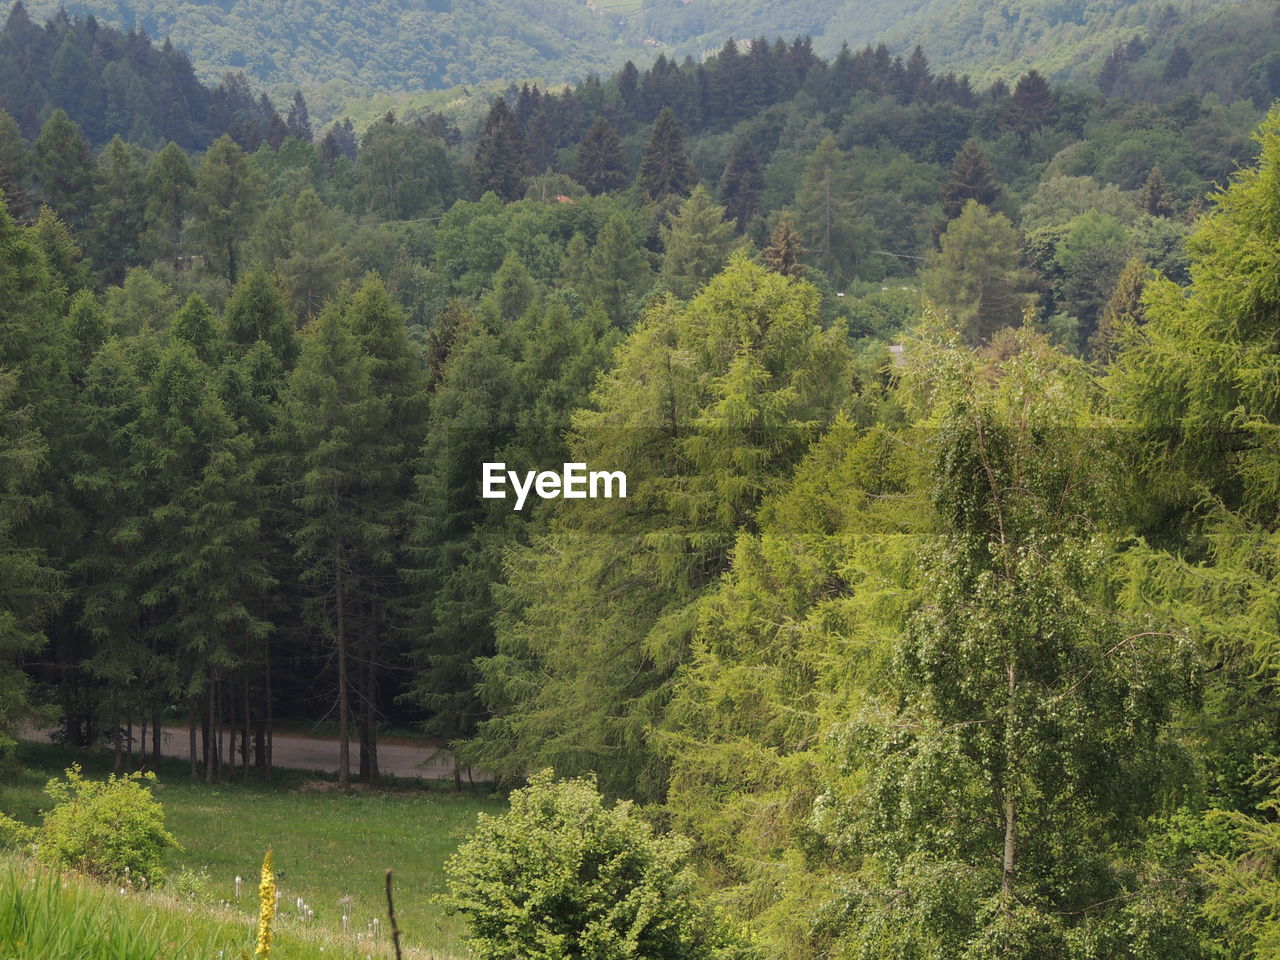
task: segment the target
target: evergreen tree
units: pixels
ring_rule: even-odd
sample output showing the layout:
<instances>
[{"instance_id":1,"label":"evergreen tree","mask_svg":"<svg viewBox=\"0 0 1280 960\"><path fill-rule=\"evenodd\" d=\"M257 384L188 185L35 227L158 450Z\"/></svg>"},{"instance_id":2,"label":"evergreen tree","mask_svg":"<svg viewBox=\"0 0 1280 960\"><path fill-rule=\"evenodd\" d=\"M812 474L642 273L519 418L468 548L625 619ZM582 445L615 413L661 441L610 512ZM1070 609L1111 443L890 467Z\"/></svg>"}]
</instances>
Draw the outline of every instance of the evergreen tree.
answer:
<instances>
[{"instance_id":1,"label":"evergreen tree","mask_svg":"<svg viewBox=\"0 0 1280 960\"><path fill-rule=\"evenodd\" d=\"M375 359L363 351L340 306L332 302L304 331L300 363L290 375L283 397L278 427L280 443L291 455L290 487L303 520L294 534L302 582L308 587L307 622L334 650L336 665L335 699L339 726L339 784L344 791L350 786L351 662L362 603L370 596L370 560L382 566L393 564L391 532L384 513L370 496L393 466L393 446L387 434L388 399L375 393L373 378Z\"/></svg>"},{"instance_id":2,"label":"evergreen tree","mask_svg":"<svg viewBox=\"0 0 1280 960\"><path fill-rule=\"evenodd\" d=\"M226 307L223 326L229 342L244 351L260 341L268 346L283 369L292 368L299 349L292 319L286 303L279 290L270 277L260 270L254 270L245 276L234 289Z\"/></svg>"},{"instance_id":3,"label":"evergreen tree","mask_svg":"<svg viewBox=\"0 0 1280 960\"><path fill-rule=\"evenodd\" d=\"M724 219L724 208L713 203L704 185L699 185L681 205L668 224L660 229L664 253L659 278L670 292L682 299L689 299L708 280L724 267L735 240L733 226Z\"/></svg>"},{"instance_id":4,"label":"evergreen tree","mask_svg":"<svg viewBox=\"0 0 1280 960\"><path fill-rule=\"evenodd\" d=\"M647 255L638 245L627 221L620 213L614 213L601 231L586 263L586 286L582 291L589 301L598 301L615 326L625 329L630 326L638 312L640 296L647 292L652 279L652 272Z\"/></svg>"},{"instance_id":5,"label":"evergreen tree","mask_svg":"<svg viewBox=\"0 0 1280 960\"><path fill-rule=\"evenodd\" d=\"M674 115L669 108L664 108L658 117L643 154L638 181L642 191L648 199L657 201L673 195L687 195L697 182L697 175L684 152L683 138Z\"/></svg>"},{"instance_id":6,"label":"evergreen tree","mask_svg":"<svg viewBox=\"0 0 1280 960\"><path fill-rule=\"evenodd\" d=\"M1043 76L1037 70L1030 70L1018 80L1011 98L1005 107L1001 119L1002 126L1019 134L1025 143L1036 130L1054 123L1058 115L1058 105L1056 96Z\"/></svg>"},{"instance_id":7,"label":"evergreen tree","mask_svg":"<svg viewBox=\"0 0 1280 960\"><path fill-rule=\"evenodd\" d=\"M796 197L794 211L798 220L806 226L813 262L837 284L856 274L867 246L866 229L854 210L852 180L845 156L836 145L833 137L827 136L819 145L807 163Z\"/></svg>"},{"instance_id":8,"label":"evergreen tree","mask_svg":"<svg viewBox=\"0 0 1280 960\"><path fill-rule=\"evenodd\" d=\"M761 263L769 270L784 276L794 278L802 276L804 272L802 260L807 252L802 245L801 240L792 223L791 216L786 210L779 215L769 243L761 253Z\"/></svg>"},{"instance_id":9,"label":"evergreen tree","mask_svg":"<svg viewBox=\"0 0 1280 960\"><path fill-rule=\"evenodd\" d=\"M584 136L580 144L573 175L593 196L624 188L628 182L619 136L610 123L603 117L598 117Z\"/></svg>"},{"instance_id":10,"label":"evergreen tree","mask_svg":"<svg viewBox=\"0 0 1280 960\"><path fill-rule=\"evenodd\" d=\"M974 200L990 209L1001 199L1001 190L995 178L995 171L978 141L970 137L956 156L951 165L947 183L943 186L942 197L944 213L949 221L959 215L969 200Z\"/></svg>"},{"instance_id":11,"label":"evergreen tree","mask_svg":"<svg viewBox=\"0 0 1280 960\"><path fill-rule=\"evenodd\" d=\"M11 216L20 220L27 215L29 202L26 185L31 163L19 126L12 116L0 108L0 200L4 201Z\"/></svg>"},{"instance_id":12,"label":"evergreen tree","mask_svg":"<svg viewBox=\"0 0 1280 960\"><path fill-rule=\"evenodd\" d=\"M249 236L262 200L263 186L261 175L250 166L243 151L229 135L223 135L209 149L199 167L194 198L197 232L204 245L206 262L224 274L233 286L239 278L240 247Z\"/></svg>"},{"instance_id":13,"label":"evergreen tree","mask_svg":"<svg viewBox=\"0 0 1280 960\"><path fill-rule=\"evenodd\" d=\"M349 266L341 246L336 242L337 232L336 218L320 199L313 188L306 188L292 205L293 222L290 228L283 259L279 260L277 268L301 317L308 320L316 316L324 302L334 294L340 281L348 272Z\"/></svg>"},{"instance_id":14,"label":"evergreen tree","mask_svg":"<svg viewBox=\"0 0 1280 960\"><path fill-rule=\"evenodd\" d=\"M743 232L759 208L759 197L764 185L757 156L749 138L744 136L738 140L726 166L720 184L720 198L723 202L728 216L736 223L739 232Z\"/></svg>"},{"instance_id":15,"label":"evergreen tree","mask_svg":"<svg viewBox=\"0 0 1280 960\"><path fill-rule=\"evenodd\" d=\"M950 223L940 239L940 249L931 253L921 279L925 293L937 308L946 312L971 343L985 342L997 329L1018 325L1029 301L1023 291L1029 286L1028 279L1019 268L1020 240L1016 229L1002 214L992 214L976 201L970 200L958 218Z\"/></svg>"},{"instance_id":16,"label":"evergreen tree","mask_svg":"<svg viewBox=\"0 0 1280 960\"><path fill-rule=\"evenodd\" d=\"M44 201L74 230L78 229L86 222L92 202L96 165L89 145L76 126L69 120L65 111L58 109L47 120L33 144L36 177L39 181Z\"/></svg>"},{"instance_id":17,"label":"evergreen tree","mask_svg":"<svg viewBox=\"0 0 1280 960\"><path fill-rule=\"evenodd\" d=\"M1173 208L1171 203L1168 189L1159 166L1153 166L1138 193L1137 200L1137 205L1142 212L1154 217L1169 217L1173 215Z\"/></svg>"},{"instance_id":18,"label":"evergreen tree","mask_svg":"<svg viewBox=\"0 0 1280 960\"><path fill-rule=\"evenodd\" d=\"M141 264L147 200L144 166L136 148L129 147L116 135L104 151L88 232L98 269L104 283L110 285L122 283L127 269Z\"/></svg>"},{"instance_id":19,"label":"evergreen tree","mask_svg":"<svg viewBox=\"0 0 1280 960\"><path fill-rule=\"evenodd\" d=\"M295 94L288 114L287 127L288 135L302 140L308 143L312 142L313 137L307 105L301 91L297 90Z\"/></svg>"},{"instance_id":20,"label":"evergreen tree","mask_svg":"<svg viewBox=\"0 0 1280 960\"><path fill-rule=\"evenodd\" d=\"M147 199L146 211L152 234L152 247L158 259L167 259L176 271L181 260L183 224L192 207L196 178L185 153L171 140L165 147L152 157L147 170L145 183Z\"/></svg>"},{"instance_id":21,"label":"evergreen tree","mask_svg":"<svg viewBox=\"0 0 1280 960\"><path fill-rule=\"evenodd\" d=\"M522 195L524 178L526 174L526 144L515 118L503 97L499 96L495 99L486 118L475 152L472 165L474 178L481 192L492 191L504 200L513 201Z\"/></svg>"},{"instance_id":22,"label":"evergreen tree","mask_svg":"<svg viewBox=\"0 0 1280 960\"><path fill-rule=\"evenodd\" d=\"M1141 260L1134 258L1129 260L1120 275L1100 319L1096 330L1089 342L1089 351L1092 359L1105 364L1111 362L1119 351L1123 342L1133 330L1145 321L1142 299L1147 280L1148 268Z\"/></svg>"}]
</instances>

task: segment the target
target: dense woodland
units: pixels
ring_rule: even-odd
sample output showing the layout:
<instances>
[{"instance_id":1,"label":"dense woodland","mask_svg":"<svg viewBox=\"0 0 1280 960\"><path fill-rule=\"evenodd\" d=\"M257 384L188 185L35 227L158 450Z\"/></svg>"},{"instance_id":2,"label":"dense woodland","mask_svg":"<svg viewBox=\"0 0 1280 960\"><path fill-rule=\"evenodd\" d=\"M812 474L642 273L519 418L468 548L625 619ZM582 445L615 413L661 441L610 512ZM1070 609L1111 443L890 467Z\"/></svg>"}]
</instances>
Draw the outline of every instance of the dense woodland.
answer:
<instances>
[{"instance_id":1,"label":"dense woodland","mask_svg":"<svg viewBox=\"0 0 1280 960\"><path fill-rule=\"evenodd\" d=\"M1276 693L1277 369L1280 125L1253 70L1182 71L1210 46L1111 50L1101 87L1055 87L1038 71L982 85L880 46L820 58L807 38L730 43L702 62L658 60L558 90L517 85L485 102L475 125L433 111L313 128L301 93L282 115L240 75L202 88L180 52L64 15L39 28L15 11L0 41L0 62L48 72L41 84L0 85L0 722L10 728L32 707L55 717L68 744L111 744L120 768L153 763L162 723L190 730L193 776L219 782L269 775L272 726L282 718L337 722L352 777L376 781L378 730L410 723L456 749L459 786L470 769L512 787L542 768L596 776L607 795L638 800L652 822L691 837L706 889L771 958L1263 957L1274 942ZM577 461L628 474L628 499L549 502L523 511L479 496L480 463L501 460L522 471Z\"/></svg>"}]
</instances>

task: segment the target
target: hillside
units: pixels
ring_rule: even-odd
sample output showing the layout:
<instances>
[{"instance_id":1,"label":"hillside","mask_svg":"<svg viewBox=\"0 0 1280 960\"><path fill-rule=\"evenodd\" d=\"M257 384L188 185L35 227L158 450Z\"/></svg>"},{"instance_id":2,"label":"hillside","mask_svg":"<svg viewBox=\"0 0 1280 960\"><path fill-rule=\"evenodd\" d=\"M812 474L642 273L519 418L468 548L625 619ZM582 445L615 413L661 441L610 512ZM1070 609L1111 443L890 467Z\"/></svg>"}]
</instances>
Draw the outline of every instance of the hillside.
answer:
<instances>
[{"instance_id":1,"label":"hillside","mask_svg":"<svg viewBox=\"0 0 1280 960\"><path fill-rule=\"evenodd\" d=\"M856 47L883 42L903 54L919 43L938 66L1011 79L1032 65L1055 79L1087 77L1116 42L1155 36L1231 4L1235 0L1066 0L846 0L835 4L821 0L605 0L585 4L572 0L379 0L354 6L325 0L228 0L73 0L66 9L159 38L167 37L190 54L201 78L211 82L229 68L243 69L252 81L269 86L300 85L312 90L328 85L342 89L423 90L531 76L554 82L578 80L590 72L608 73L629 58L643 65L660 53L700 59L730 38L813 36L815 52L832 57L844 42ZM30 3L33 16L52 16L62 4L57 0Z\"/></svg>"}]
</instances>

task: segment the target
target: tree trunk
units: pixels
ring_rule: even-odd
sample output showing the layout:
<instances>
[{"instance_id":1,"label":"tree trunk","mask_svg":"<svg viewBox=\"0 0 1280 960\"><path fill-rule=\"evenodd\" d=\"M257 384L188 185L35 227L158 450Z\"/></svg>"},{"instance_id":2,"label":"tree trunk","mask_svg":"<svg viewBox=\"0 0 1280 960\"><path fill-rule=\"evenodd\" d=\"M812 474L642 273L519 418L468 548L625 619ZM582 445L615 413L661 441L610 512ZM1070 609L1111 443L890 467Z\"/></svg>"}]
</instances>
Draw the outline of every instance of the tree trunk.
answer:
<instances>
[{"instance_id":1,"label":"tree trunk","mask_svg":"<svg viewBox=\"0 0 1280 960\"><path fill-rule=\"evenodd\" d=\"M212 783L216 761L217 741L216 714L216 684L212 669L209 674L209 684L206 697L205 759L205 783Z\"/></svg>"},{"instance_id":2,"label":"tree trunk","mask_svg":"<svg viewBox=\"0 0 1280 960\"><path fill-rule=\"evenodd\" d=\"M242 702L241 751L242 781L247 785L249 778L249 767L250 763L249 748L250 708L250 692L248 675L246 671L243 680L242 688L243 698Z\"/></svg>"},{"instance_id":3,"label":"tree trunk","mask_svg":"<svg viewBox=\"0 0 1280 960\"><path fill-rule=\"evenodd\" d=\"M265 778L269 781L272 777L273 720L273 696L271 678L271 656L270 643L268 639L265 646L266 652L266 660L264 681L265 685L266 730L265 753Z\"/></svg>"},{"instance_id":4,"label":"tree trunk","mask_svg":"<svg viewBox=\"0 0 1280 960\"><path fill-rule=\"evenodd\" d=\"M194 698L188 698L188 707L189 747L190 769L190 776L193 781L198 778L197 765L196 709Z\"/></svg>"},{"instance_id":5,"label":"tree trunk","mask_svg":"<svg viewBox=\"0 0 1280 960\"><path fill-rule=\"evenodd\" d=\"M340 765L339 775L340 789L346 792L350 790L350 751L348 681L346 653L343 560L340 540L335 547L335 591L336 607L335 638L338 662L338 689Z\"/></svg>"},{"instance_id":6,"label":"tree trunk","mask_svg":"<svg viewBox=\"0 0 1280 960\"><path fill-rule=\"evenodd\" d=\"M153 768L158 770L162 753L162 710L158 699L153 702L152 717L152 740Z\"/></svg>"},{"instance_id":7,"label":"tree trunk","mask_svg":"<svg viewBox=\"0 0 1280 960\"><path fill-rule=\"evenodd\" d=\"M1012 900L1016 852L1016 809L1013 785L1010 781L1005 787L1003 800L1004 822L1004 842L1002 868L1002 900L1007 907ZM1007 664L1008 685L1008 715L1006 719L1006 778L1011 780L1016 763L1016 753L1013 741L1015 735L1015 699L1017 691L1017 672L1014 664Z\"/></svg>"}]
</instances>

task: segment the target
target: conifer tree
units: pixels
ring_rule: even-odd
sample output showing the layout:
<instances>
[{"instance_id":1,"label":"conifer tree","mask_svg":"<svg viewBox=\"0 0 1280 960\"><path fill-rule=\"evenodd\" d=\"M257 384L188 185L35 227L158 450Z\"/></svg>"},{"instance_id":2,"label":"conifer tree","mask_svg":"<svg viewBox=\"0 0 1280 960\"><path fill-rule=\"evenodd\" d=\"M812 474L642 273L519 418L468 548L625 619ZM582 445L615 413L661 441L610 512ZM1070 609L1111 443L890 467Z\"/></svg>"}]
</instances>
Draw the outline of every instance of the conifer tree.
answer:
<instances>
[{"instance_id":1,"label":"conifer tree","mask_svg":"<svg viewBox=\"0 0 1280 960\"><path fill-rule=\"evenodd\" d=\"M646 292L652 279L652 271L646 254L638 245L629 224L620 213L614 213L601 231L586 263L586 288L582 291L590 301L598 301L614 324L624 329L630 326L638 312L640 296Z\"/></svg>"},{"instance_id":2,"label":"conifer tree","mask_svg":"<svg viewBox=\"0 0 1280 960\"><path fill-rule=\"evenodd\" d=\"M288 135L302 140L308 143L312 142L313 137L307 105L301 90L296 90L288 115L287 126Z\"/></svg>"},{"instance_id":3,"label":"conifer tree","mask_svg":"<svg viewBox=\"0 0 1280 960\"><path fill-rule=\"evenodd\" d=\"M10 216L21 221L27 214L29 203L26 182L32 164L19 127L15 119L0 108L0 198L7 206Z\"/></svg>"},{"instance_id":4,"label":"conifer tree","mask_svg":"<svg viewBox=\"0 0 1280 960\"><path fill-rule=\"evenodd\" d=\"M515 119L503 96L498 96L488 112L476 149L472 164L474 178L481 192L492 191L505 201L517 200L523 192L523 181L526 174L526 143Z\"/></svg>"},{"instance_id":5,"label":"conifer tree","mask_svg":"<svg viewBox=\"0 0 1280 960\"><path fill-rule=\"evenodd\" d=\"M995 178L995 171L978 141L970 137L953 160L947 181L943 188L942 197L944 213L949 221L959 215L969 200L974 200L990 209L999 201L1002 192Z\"/></svg>"},{"instance_id":6,"label":"conifer tree","mask_svg":"<svg viewBox=\"0 0 1280 960\"><path fill-rule=\"evenodd\" d=\"M713 203L705 186L700 184L682 204L670 220L660 231L664 252L659 277L669 291L681 299L688 299L708 280L724 267L735 240L733 226L724 219L724 208Z\"/></svg>"},{"instance_id":7,"label":"conifer tree","mask_svg":"<svg viewBox=\"0 0 1280 960\"><path fill-rule=\"evenodd\" d=\"M1153 166L1138 193L1137 200L1137 205L1142 212L1154 217L1169 217L1173 215L1173 210L1167 186L1159 166Z\"/></svg>"},{"instance_id":8,"label":"conifer tree","mask_svg":"<svg viewBox=\"0 0 1280 960\"><path fill-rule=\"evenodd\" d=\"M349 265L342 248L336 241L337 227L336 217L323 203L314 189L309 187L301 192L292 206L293 223L290 227L284 256L277 265L280 276L290 293L295 306L302 318L308 320L317 315L323 303L332 296L341 280L348 273Z\"/></svg>"},{"instance_id":9,"label":"conifer tree","mask_svg":"<svg viewBox=\"0 0 1280 960\"><path fill-rule=\"evenodd\" d=\"M168 260L173 268L177 269L181 259L183 225L192 208L196 178L184 151L171 141L154 156L149 163L146 175L147 215L152 233L152 247L158 258Z\"/></svg>"},{"instance_id":10,"label":"conifer tree","mask_svg":"<svg viewBox=\"0 0 1280 960\"><path fill-rule=\"evenodd\" d=\"M1132 258L1124 267L1099 321L1097 329L1089 342L1089 351L1092 359L1105 364L1114 359L1121 347L1121 343L1131 331L1146 320L1141 298L1146 285L1148 269L1140 259Z\"/></svg>"},{"instance_id":11,"label":"conifer tree","mask_svg":"<svg viewBox=\"0 0 1280 960\"><path fill-rule=\"evenodd\" d=\"M224 328L229 342L244 351L260 341L269 347L284 369L291 368L298 353L298 344L294 332L294 324L284 298L270 277L261 270L253 270L237 284L228 301L224 316Z\"/></svg>"},{"instance_id":12,"label":"conifer tree","mask_svg":"<svg viewBox=\"0 0 1280 960\"><path fill-rule=\"evenodd\" d=\"M855 212L851 176L845 156L836 145L833 137L827 136L819 145L807 163L796 197L794 209L796 217L803 225L810 243L811 259L836 283L840 283L856 273L867 245L865 226Z\"/></svg>"},{"instance_id":13,"label":"conifer tree","mask_svg":"<svg viewBox=\"0 0 1280 960\"><path fill-rule=\"evenodd\" d=\"M36 173L44 200L74 231L84 225L93 201L93 191L96 165L89 145L76 126L69 120L65 111L58 109L49 117L33 145Z\"/></svg>"},{"instance_id":14,"label":"conifer tree","mask_svg":"<svg viewBox=\"0 0 1280 960\"><path fill-rule=\"evenodd\" d=\"M738 140L726 166L720 184L720 198L730 219L736 223L739 232L743 232L758 209L759 197L764 185L758 158L749 138L745 136Z\"/></svg>"},{"instance_id":15,"label":"conifer tree","mask_svg":"<svg viewBox=\"0 0 1280 960\"><path fill-rule=\"evenodd\" d=\"M993 214L971 199L960 215L950 223L940 239L940 249L931 253L921 279L926 294L937 308L946 312L971 343L985 342L997 329L1018 325L1027 306L1029 279L1019 267L1020 241L1016 228L1001 214Z\"/></svg>"},{"instance_id":16,"label":"conifer tree","mask_svg":"<svg viewBox=\"0 0 1280 960\"><path fill-rule=\"evenodd\" d=\"M388 398L376 394L373 381L375 359L363 351L341 306L333 302L304 330L299 364L290 375L282 400L278 428L281 445L291 454L290 487L303 518L295 536L301 580L308 587L307 614L309 626L334 648L336 663L336 700L340 737L339 784L344 791L350 788L351 661L361 604L371 593L369 561L385 566L393 563L390 527L371 490L376 490L393 463L394 447L387 433Z\"/></svg>"},{"instance_id":17,"label":"conifer tree","mask_svg":"<svg viewBox=\"0 0 1280 960\"><path fill-rule=\"evenodd\" d=\"M116 135L105 149L88 232L97 267L104 283L110 285L122 283L127 269L141 264L147 201L144 166L136 148L129 147Z\"/></svg>"},{"instance_id":18,"label":"conifer tree","mask_svg":"<svg viewBox=\"0 0 1280 960\"><path fill-rule=\"evenodd\" d=\"M1058 113L1057 98L1045 78L1036 70L1031 70L1019 78L1011 98L1005 107L1001 120L1003 127L1019 134L1025 143L1036 130L1055 123Z\"/></svg>"},{"instance_id":19,"label":"conifer tree","mask_svg":"<svg viewBox=\"0 0 1280 960\"><path fill-rule=\"evenodd\" d=\"M802 260L806 252L799 235L794 228L790 214L784 210L779 216L769 242L761 254L761 263L769 270L784 276L793 278L802 276L804 272Z\"/></svg>"},{"instance_id":20,"label":"conifer tree","mask_svg":"<svg viewBox=\"0 0 1280 960\"><path fill-rule=\"evenodd\" d=\"M619 136L611 124L602 116L597 118L584 136L580 144L573 175L593 196L624 188L628 181Z\"/></svg>"},{"instance_id":21,"label":"conifer tree","mask_svg":"<svg viewBox=\"0 0 1280 960\"><path fill-rule=\"evenodd\" d=\"M209 149L199 167L194 198L197 233L202 241L207 262L222 272L232 286L240 278L240 247L248 237L262 201L263 187L261 175L251 168L242 149L229 135L222 135Z\"/></svg>"},{"instance_id":22,"label":"conifer tree","mask_svg":"<svg viewBox=\"0 0 1280 960\"><path fill-rule=\"evenodd\" d=\"M687 195L697 182L698 177L684 151L683 138L673 112L665 107L658 117L642 158L638 182L642 191L648 199L657 201L673 195Z\"/></svg>"}]
</instances>

